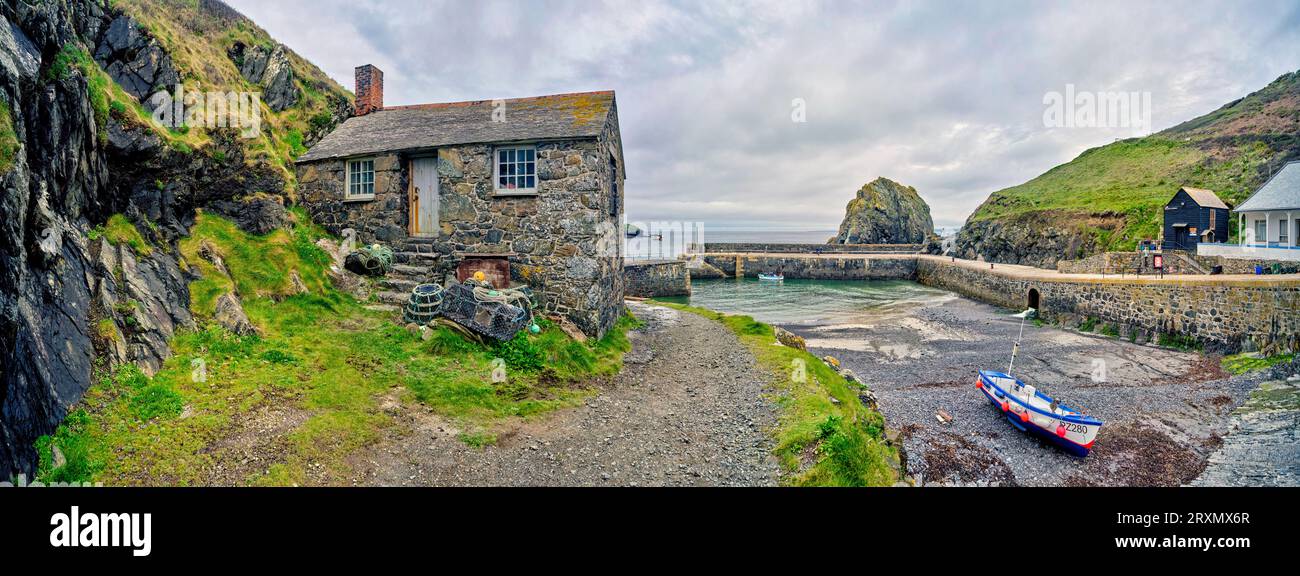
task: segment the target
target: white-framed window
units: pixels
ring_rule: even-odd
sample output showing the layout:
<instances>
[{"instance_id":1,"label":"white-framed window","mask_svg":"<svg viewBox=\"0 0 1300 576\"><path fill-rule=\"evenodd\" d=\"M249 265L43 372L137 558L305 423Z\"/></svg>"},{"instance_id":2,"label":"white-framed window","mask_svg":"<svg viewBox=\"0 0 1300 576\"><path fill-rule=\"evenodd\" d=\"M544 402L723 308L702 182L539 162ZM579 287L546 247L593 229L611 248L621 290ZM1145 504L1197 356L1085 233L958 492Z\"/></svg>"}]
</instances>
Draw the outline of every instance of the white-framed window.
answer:
<instances>
[{"instance_id":1,"label":"white-framed window","mask_svg":"<svg viewBox=\"0 0 1300 576\"><path fill-rule=\"evenodd\" d=\"M1267 220L1255 220L1255 243L1267 243Z\"/></svg>"},{"instance_id":2,"label":"white-framed window","mask_svg":"<svg viewBox=\"0 0 1300 576\"><path fill-rule=\"evenodd\" d=\"M537 190L536 157L536 147L529 145L499 147L494 150L494 174L495 190L498 195L525 194L535 194Z\"/></svg>"},{"instance_id":3,"label":"white-framed window","mask_svg":"<svg viewBox=\"0 0 1300 576\"><path fill-rule=\"evenodd\" d=\"M1278 240L1281 245L1286 245L1289 241L1289 237L1288 224L1285 218L1278 220L1279 240Z\"/></svg>"},{"instance_id":4,"label":"white-framed window","mask_svg":"<svg viewBox=\"0 0 1300 576\"><path fill-rule=\"evenodd\" d=\"M375 182L375 162L373 158L347 160L345 200L368 200L374 198Z\"/></svg>"}]
</instances>

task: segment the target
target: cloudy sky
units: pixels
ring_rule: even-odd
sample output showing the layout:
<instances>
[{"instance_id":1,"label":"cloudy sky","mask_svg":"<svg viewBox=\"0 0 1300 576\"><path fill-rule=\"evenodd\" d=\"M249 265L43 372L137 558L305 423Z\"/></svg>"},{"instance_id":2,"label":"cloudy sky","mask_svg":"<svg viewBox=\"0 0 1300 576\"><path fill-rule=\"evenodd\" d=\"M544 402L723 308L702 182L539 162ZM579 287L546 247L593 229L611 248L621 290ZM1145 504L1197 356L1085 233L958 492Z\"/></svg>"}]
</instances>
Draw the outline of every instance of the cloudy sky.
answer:
<instances>
[{"instance_id":1,"label":"cloudy sky","mask_svg":"<svg viewBox=\"0 0 1300 576\"><path fill-rule=\"evenodd\" d=\"M486 99L606 89L616 89L627 164L628 217L632 220L702 220L711 228L834 229L859 186L881 175L916 187L930 205L937 226L958 226L991 191L1023 182L1093 146L1133 135L1130 128L1044 126L1045 95L1073 85L1078 92L1150 92L1152 128L1158 130L1210 111L1300 67L1300 3L1293 0L1222 2L975 1L896 2L575 0L571 2L452 0L227 0L271 33L351 90L353 66L371 62L385 71L386 105ZM796 99L801 99L806 122L792 121Z\"/></svg>"}]
</instances>

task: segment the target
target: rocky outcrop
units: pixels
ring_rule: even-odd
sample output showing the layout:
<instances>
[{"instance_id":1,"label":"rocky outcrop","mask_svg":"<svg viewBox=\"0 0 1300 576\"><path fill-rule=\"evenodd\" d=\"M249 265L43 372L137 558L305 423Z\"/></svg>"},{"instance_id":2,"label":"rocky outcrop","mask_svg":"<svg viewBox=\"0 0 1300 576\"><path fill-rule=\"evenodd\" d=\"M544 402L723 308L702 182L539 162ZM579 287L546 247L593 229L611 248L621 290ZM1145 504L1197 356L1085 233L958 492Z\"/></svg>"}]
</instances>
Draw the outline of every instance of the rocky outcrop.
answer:
<instances>
[{"instance_id":1,"label":"rocky outcrop","mask_svg":"<svg viewBox=\"0 0 1300 576\"><path fill-rule=\"evenodd\" d=\"M286 109L297 103L300 96L298 88L294 83L294 74L284 46L278 44L271 48L263 46L247 46L241 42L235 42L227 53L239 69L242 76L248 81L264 88L263 99L271 109L278 112Z\"/></svg>"},{"instance_id":2,"label":"rocky outcrop","mask_svg":"<svg viewBox=\"0 0 1300 576\"><path fill-rule=\"evenodd\" d=\"M284 201L282 197L264 194L255 194L248 197L218 200L209 205L212 211L232 220L243 230L251 234L262 235L286 226L288 222L288 213L284 206Z\"/></svg>"},{"instance_id":3,"label":"rocky outcrop","mask_svg":"<svg viewBox=\"0 0 1300 576\"><path fill-rule=\"evenodd\" d=\"M180 77L170 58L157 40L141 32L136 22L126 15L120 15L110 20L94 50L94 58L105 70L113 80L127 92L143 102L158 89L167 89L180 81ZM88 37L95 37L99 26L103 20L89 22Z\"/></svg>"},{"instance_id":4,"label":"rocky outcrop","mask_svg":"<svg viewBox=\"0 0 1300 576\"><path fill-rule=\"evenodd\" d=\"M212 141L201 151L166 145L152 127L131 124L120 115L95 109L86 74L76 65L51 74L54 59L69 49L83 49L130 94L143 98L177 79L177 68L155 38L125 15L96 1L68 0L57 2L0 2L0 97L10 112L16 144L12 161L1 164L0 223L0 479L35 472L34 440L52 432L89 385L96 354L111 364L133 362L152 374L170 354L168 343L176 330L191 325L188 285L194 278L179 254L176 243L193 225L196 210L236 198L253 199L228 205L236 220L249 229L263 231L283 220L283 204L254 192L286 190L284 172L245 157L245 144L234 130L209 132ZM114 214L124 214L136 227L147 247L116 246L90 232ZM333 116L319 122L322 129L338 122ZM270 77L282 76L267 58Z\"/></svg>"},{"instance_id":5,"label":"rocky outcrop","mask_svg":"<svg viewBox=\"0 0 1300 576\"><path fill-rule=\"evenodd\" d=\"M991 262L1028 265L1052 270L1060 260L1083 257L1103 250L1096 230L1120 230L1123 226L1123 217L1115 215L1062 214L1058 215L1037 212L999 219L978 220L968 221L958 234L951 253L960 258L985 260Z\"/></svg>"},{"instance_id":6,"label":"rocky outcrop","mask_svg":"<svg viewBox=\"0 0 1300 576\"><path fill-rule=\"evenodd\" d=\"M249 319L243 308L242 303L236 294L230 292L218 297L215 303L215 313L214 318L218 324L235 334L243 336L258 334L257 330Z\"/></svg>"},{"instance_id":7,"label":"rocky outcrop","mask_svg":"<svg viewBox=\"0 0 1300 576\"><path fill-rule=\"evenodd\" d=\"M114 246L104 238L91 242L90 251L96 265L88 276L91 293L90 318L94 331L96 350L112 364L131 362L139 365L146 374L154 374L170 354L169 340L180 327L193 327L193 318L188 308L189 300L188 284L193 278L181 270L180 263L172 254L157 250L146 256L139 256L128 246Z\"/></svg>"},{"instance_id":8,"label":"rocky outcrop","mask_svg":"<svg viewBox=\"0 0 1300 576\"><path fill-rule=\"evenodd\" d=\"M928 206L915 189L882 177L863 186L846 208L846 214L837 234L830 242L840 244L921 244L933 235L933 224Z\"/></svg>"},{"instance_id":9,"label":"rocky outcrop","mask_svg":"<svg viewBox=\"0 0 1300 576\"><path fill-rule=\"evenodd\" d=\"M35 463L34 439L51 431L88 384L93 349L87 319L92 302L89 281L95 269L81 229L106 188L108 168L83 76L76 74L42 79L45 55L57 53L62 46L78 37L72 22L95 20L95 6L58 3L0 5L0 95L10 108L19 145L11 168L0 177L4 185L0 205L0 470L0 478L8 478L18 471L31 472Z\"/></svg>"}]
</instances>

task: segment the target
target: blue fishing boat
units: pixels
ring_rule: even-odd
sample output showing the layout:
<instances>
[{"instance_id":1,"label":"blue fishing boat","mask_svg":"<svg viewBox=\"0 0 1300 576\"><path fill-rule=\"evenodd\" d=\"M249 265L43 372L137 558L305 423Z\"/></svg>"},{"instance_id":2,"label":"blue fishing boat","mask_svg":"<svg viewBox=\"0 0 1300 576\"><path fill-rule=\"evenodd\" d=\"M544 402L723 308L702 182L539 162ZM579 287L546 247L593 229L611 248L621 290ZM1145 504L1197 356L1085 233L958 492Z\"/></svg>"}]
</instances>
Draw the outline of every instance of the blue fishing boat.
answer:
<instances>
[{"instance_id":1,"label":"blue fishing boat","mask_svg":"<svg viewBox=\"0 0 1300 576\"><path fill-rule=\"evenodd\" d=\"M1002 412L1011 425L1021 431L1039 436L1075 455L1082 457L1090 453L1103 421L1060 403L1010 374L1020 342L1019 336L1013 347L1011 362L1006 373L988 370L979 370L976 386L987 399ZM1022 313L1021 337L1023 337L1024 320L1036 313L1031 309Z\"/></svg>"}]
</instances>

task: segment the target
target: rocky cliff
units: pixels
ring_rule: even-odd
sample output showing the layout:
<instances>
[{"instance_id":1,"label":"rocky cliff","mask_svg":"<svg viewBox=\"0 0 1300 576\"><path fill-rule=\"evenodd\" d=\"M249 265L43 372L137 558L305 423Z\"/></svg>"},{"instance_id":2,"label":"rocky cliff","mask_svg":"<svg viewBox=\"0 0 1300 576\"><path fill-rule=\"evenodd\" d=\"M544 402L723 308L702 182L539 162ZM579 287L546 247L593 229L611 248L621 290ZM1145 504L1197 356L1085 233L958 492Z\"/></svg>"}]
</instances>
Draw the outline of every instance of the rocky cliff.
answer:
<instances>
[{"instance_id":1,"label":"rocky cliff","mask_svg":"<svg viewBox=\"0 0 1300 576\"><path fill-rule=\"evenodd\" d=\"M1158 238L1164 206L1182 185L1214 190L1229 205L1239 204L1285 161L1300 158L1300 71L1283 75L1268 86L1211 113L1147 137L1124 140L1086 151L1071 162L1058 166L1028 182L992 193L972 214L956 238L954 253L962 257L1053 268L1058 260L1080 258L1109 250L1133 250L1139 240ZM1229 227L1235 235L1237 223L1233 218Z\"/></svg>"},{"instance_id":2,"label":"rocky cliff","mask_svg":"<svg viewBox=\"0 0 1300 576\"><path fill-rule=\"evenodd\" d=\"M0 479L34 472L36 437L50 433L87 388L96 369L130 361L152 373L169 354L168 342L177 329L193 325L188 286L196 274L178 253L176 242L187 233L199 208L210 207L256 227L266 227L265 193L272 193L282 216L284 202L293 200L291 175L285 168L295 153L351 113L347 95L317 70L269 41L264 32L219 2L57 0L41 2L6 0L0 8L0 180L4 185L0 203ZM148 94L169 90L184 77L214 88L260 89L266 93L265 130L254 138L230 128L160 127L150 121ZM258 40L267 61L243 76L233 44L241 38ZM223 42L231 46L209 46L221 58L196 67L196 61L173 58L184 42L189 59L194 47ZM240 31L217 40L203 28L220 26ZM180 24L142 20L144 13Z\"/></svg>"},{"instance_id":3,"label":"rocky cliff","mask_svg":"<svg viewBox=\"0 0 1300 576\"><path fill-rule=\"evenodd\" d=\"M880 177L862 187L846 207L846 214L835 237L829 243L850 244L918 244L926 241L933 233L933 224L929 208L914 188Z\"/></svg>"}]
</instances>

